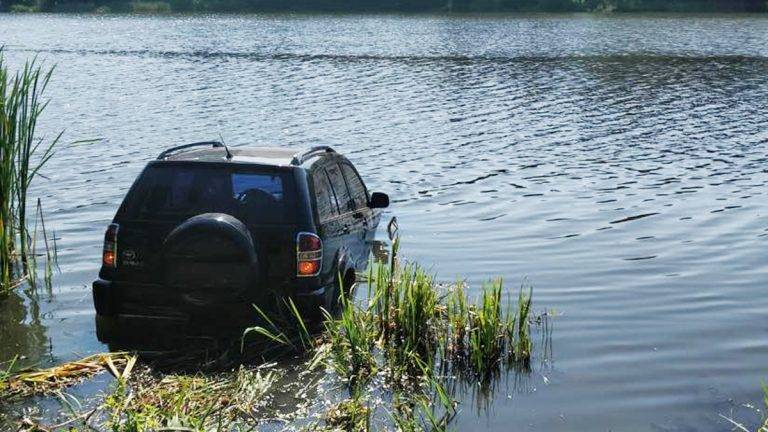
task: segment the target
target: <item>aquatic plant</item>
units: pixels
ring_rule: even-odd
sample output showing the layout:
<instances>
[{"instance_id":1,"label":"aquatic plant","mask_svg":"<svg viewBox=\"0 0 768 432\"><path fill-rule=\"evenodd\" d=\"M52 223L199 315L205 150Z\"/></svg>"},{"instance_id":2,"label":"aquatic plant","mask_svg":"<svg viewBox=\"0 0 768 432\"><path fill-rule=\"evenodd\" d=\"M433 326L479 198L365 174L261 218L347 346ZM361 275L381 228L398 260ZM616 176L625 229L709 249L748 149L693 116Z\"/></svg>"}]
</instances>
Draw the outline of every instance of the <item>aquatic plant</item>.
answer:
<instances>
[{"instance_id":1,"label":"aquatic plant","mask_svg":"<svg viewBox=\"0 0 768 432\"><path fill-rule=\"evenodd\" d=\"M331 430L356 432L359 431L367 431L371 430L371 409L364 401L362 395L357 394L352 398L346 399L334 405L326 411L324 418L325 426Z\"/></svg>"},{"instance_id":2,"label":"aquatic plant","mask_svg":"<svg viewBox=\"0 0 768 432\"><path fill-rule=\"evenodd\" d=\"M136 357L123 352L116 353L105 353L95 354L84 358L48 368L40 369L26 369L18 371L13 371L13 362L4 372L0 372L0 400L38 394L50 394L77 383L103 371L108 371L118 378L128 375L136 361ZM121 372L118 366L124 367Z\"/></svg>"},{"instance_id":3,"label":"aquatic plant","mask_svg":"<svg viewBox=\"0 0 768 432\"><path fill-rule=\"evenodd\" d=\"M393 409L390 420L401 430L444 430L455 413L455 402L449 395L446 383L458 375L480 379L481 383L489 382L506 365L519 365L523 371L529 368L533 345L530 332L531 322L544 323L540 317L531 317L532 290L523 286L519 292L516 308L503 308L503 286L500 278L483 285L478 302L473 302L467 296L464 282L446 286L438 283L435 277L414 263L399 264L397 250L400 244L396 239L389 263L372 263L367 274L367 296L352 302L342 296L343 310L338 318L326 313L325 330L316 346L312 365L323 364L344 379L352 395L373 389L392 393ZM383 376L387 384L376 381L375 376Z\"/></svg>"},{"instance_id":4,"label":"aquatic plant","mask_svg":"<svg viewBox=\"0 0 768 432\"><path fill-rule=\"evenodd\" d=\"M389 370L411 374L419 369L411 363L414 358L431 365L439 361L447 362L450 367L474 374L483 379L489 378L492 371L498 369L504 359L526 366L530 359L532 346L530 331L532 290L521 287L516 309L503 311L503 287L501 279L483 285L478 302L469 301L463 282L448 286L438 284L434 278L417 265L407 264L401 268L390 263L369 272L369 304L370 314L377 322L381 349L387 358Z\"/></svg>"},{"instance_id":5,"label":"aquatic plant","mask_svg":"<svg viewBox=\"0 0 768 432\"><path fill-rule=\"evenodd\" d=\"M0 395L5 394L8 390L10 378L13 376L13 371L18 357L15 357L7 363L9 364L3 368L0 368Z\"/></svg>"},{"instance_id":6,"label":"aquatic plant","mask_svg":"<svg viewBox=\"0 0 768 432\"><path fill-rule=\"evenodd\" d=\"M326 320L324 324L326 336L328 343L324 345L324 350L318 352L317 359L328 353L332 359L329 363L333 370L341 377L345 379L353 386L364 384L369 377L376 372L376 364L373 354L376 342L376 335L375 322L372 318L370 311L357 308L342 294L342 311L337 320L327 312L324 313Z\"/></svg>"},{"instance_id":7,"label":"aquatic plant","mask_svg":"<svg viewBox=\"0 0 768 432\"><path fill-rule=\"evenodd\" d=\"M109 414L107 425L116 431L137 431L180 428L186 430L230 430L230 426L244 419L252 418L254 411L266 402L265 396L280 376L275 370L264 372L264 368L250 369L242 366L233 373L208 375L201 374L156 376L146 371L130 384L124 379L117 380L113 390L105 399L103 406Z\"/></svg>"},{"instance_id":8,"label":"aquatic plant","mask_svg":"<svg viewBox=\"0 0 768 432\"><path fill-rule=\"evenodd\" d=\"M531 324L543 322L531 316L531 289L521 289L515 308L505 304L502 280L493 280L483 285L476 302L469 299L464 282L442 286L435 277L414 263L400 264L396 252L386 264L372 264L367 274L367 293L358 293L357 300L342 294L339 314L326 313L321 331L307 324L290 298L279 301L280 310L267 312L257 307L255 312L261 323L244 332L240 348L241 354L254 348L263 355L264 340L305 361L297 366L300 376L316 376L308 382L298 383L300 390L286 390L294 399L308 402L288 418L299 419L314 411L313 420L307 419L306 430L366 431L370 430L445 431L458 413L455 392L463 385L492 391L494 379L506 367L514 364L516 374L526 374L532 353ZM276 409L267 403L286 387L275 383L285 375L287 381L296 378L272 363L257 367L239 366L226 372L161 374L142 364L135 366L136 358L120 352L106 357L96 356L25 375L38 385L25 385L23 395L56 392L103 369L117 377L113 388L95 408L91 421L114 431L140 431L179 428L196 431L251 429L263 423L265 413ZM70 406L71 418L83 423L86 416L70 396L63 396L64 406ZM0 380L0 388L19 387L23 376L13 372ZM307 397L309 391L321 394L330 390L330 398ZM353 287L344 287L339 292L355 294Z\"/></svg>"},{"instance_id":9,"label":"aquatic plant","mask_svg":"<svg viewBox=\"0 0 768 432\"><path fill-rule=\"evenodd\" d=\"M493 370L498 363L505 348L506 338L509 334L509 327L502 314L501 305L502 282L499 282L484 286L479 305L471 309L472 313L468 314L467 351L470 367L483 377ZM513 326L516 319L512 319Z\"/></svg>"},{"instance_id":10,"label":"aquatic plant","mask_svg":"<svg viewBox=\"0 0 768 432\"><path fill-rule=\"evenodd\" d=\"M48 141L37 136L37 124L40 116L48 103L42 98L53 72L52 68L45 71L33 60L26 63L21 71L13 74L9 70L4 60L2 50L0 50L0 294L11 289L26 276L17 273L14 266L20 262L26 270L29 253L30 237L27 226L27 201L29 187L39 171L52 156L54 148L61 138L61 133Z\"/></svg>"}]
</instances>

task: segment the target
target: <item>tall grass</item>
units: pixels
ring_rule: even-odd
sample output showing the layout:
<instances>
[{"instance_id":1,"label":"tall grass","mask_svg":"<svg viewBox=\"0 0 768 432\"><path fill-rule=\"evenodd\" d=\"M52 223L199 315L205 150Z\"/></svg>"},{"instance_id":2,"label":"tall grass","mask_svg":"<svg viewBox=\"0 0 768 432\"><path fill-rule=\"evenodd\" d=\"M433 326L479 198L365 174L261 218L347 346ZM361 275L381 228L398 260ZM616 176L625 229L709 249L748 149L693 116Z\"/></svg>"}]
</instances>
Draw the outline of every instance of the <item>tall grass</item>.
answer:
<instances>
[{"instance_id":1,"label":"tall grass","mask_svg":"<svg viewBox=\"0 0 768 432\"><path fill-rule=\"evenodd\" d=\"M381 348L392 371L410 374L419 370L413 359L432 365L437 361L448 362L450 367L474 374L485 380L506 360L527 367L531 356L532 344L530 333L532 290L521 287L515 308L503 307L505 300L502 281L498 279L483 285L477 302L469 299L463 281L451 286L440 286L433 277L416 264L406 264L402 267L396 264L398 242L393 247L393 262L386 265L377 265L369 273L369 313L379 331L374 337L381 340Z\"/></svg>"},{"instance_id":2,"label":"tall grass","mask_svg":"<svg viewBox=\"0 0 768 432\"><path fill-rule=\"evenodd\" d=\"M326 366L345 379L353 396L363 393L372 386L381 392L382 384L373 377L384 376L386 391L392 393L391 421L400 430L445 430L456 413L455 403L447 389L453 377L465 377L474 382L489 383L497 376L503 366L518 366L521 371L529 370L532 353L531 323L543 323L541 318L531 316L532 304L532 288L521 286L515 307L506 296L501 279L491 281L483 285L476 301L470 300L463 282L448 286L439 284L434 276L415 263L400 264L398 260L399 241L395 240L389 264L370 264L367 297L354 302L342 297L343 310L338 318L326 313L325 331L312 363L318 364L317 357L322 357Z\"/></svg>"},{"instance_id":3,"label":"tall grass","mask_svg":"<svg viewBox=\"0 0 768 432\"><path fill-rule=\"evenodd\" d=\"M399 242L396 238L388 263L371 263L367 275L367 292L354 301L342 294L340 315L325 313L324 331L315 337L315 343L307 342L310 336L304 327L295 324L303 321L296 307L287 308L292 316L287 327L279 325L262 313L266 325L246 330L245 335L256 333L295 349L302 348L311 350L310 368L322 366L336 374L346 385L352 397L335 405L325 420L326 426L343 430L367 430L376 409L375 402L362 400L363 395L376 394L375 401L388 400L391 425L402 431L444 431L457 412L451 389L456 389L457 378L488 389L503 367L515 366L517 371L527 372L532 354L531 323L550 325L546 318L532 316L532 288L521 286L515 307L505 295L502 282L499 278L482 285L477 301L469 298L464 282L448 285L439 284L434 276L415 263L401 264L398 256ZM342 287L341 293L356 293L349 287Z\"/></svg>"},{"instance_id":4,"label":"tall grass","mask_svg":"<svg viewBox=\"0 0 768 432\"><path fill-rule=\"evenodd\" d=\"M0 396L7 392L9 385L10 378L13 376L13 371L18 357L14 357L11 361L7 362L7 366L0 365Z\"/></svg>"},{"instance_id":5,"label":"tall grass","mask_svg":"<svg viewBox=\"0 0 768 432\"><path fill-rule=\"evenodd\" d=\"M367 381L376 371L376 362L373 354L376 342L376 334L375 323L369 311L356 307L342 294L342 310L340 316L336 320L326 311L325 331L328 339L327 350L333 360L328 363L339 376L347 380L353 388L364 385Z\"/></svg>"},{"instance_id":6,"label":"tall grass","mask_svg":"<svg viewBox=\"0 0 768 432\"><path fill-rule=\"evenodd\" d=\"M54 148L61 137L61 133L48 141L37 136L37 124L41 114L47 106L47 102L43 100L43 95L51 77L53 69L45 71L34 60L26 63L21 71L15 73L9 72L0 48L0 294L9 291L25 274L31 240L27 226L27 203L29 187L41 168L53 155ZM21 272L16 266L22 265Z\"/></svg>"}]
</instances>

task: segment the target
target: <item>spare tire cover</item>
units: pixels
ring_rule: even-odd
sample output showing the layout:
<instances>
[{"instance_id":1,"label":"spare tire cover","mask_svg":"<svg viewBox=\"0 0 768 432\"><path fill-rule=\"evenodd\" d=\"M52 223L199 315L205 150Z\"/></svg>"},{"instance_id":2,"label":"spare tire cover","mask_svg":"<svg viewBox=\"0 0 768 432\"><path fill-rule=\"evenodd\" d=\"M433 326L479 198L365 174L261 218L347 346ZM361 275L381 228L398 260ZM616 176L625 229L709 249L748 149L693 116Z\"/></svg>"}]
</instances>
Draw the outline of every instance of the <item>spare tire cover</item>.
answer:
<instances>
[{"instance_id":1,"label":"spare tire cover","mask_svg":"<svg viewBox=\"0 0 768 432\"><path fill-rule=\"evenodd\" d=\"M230 303L247 299L249 290L256 282L258 275L258 260L253 239L248 229L241 221L227 214L215 213L206 213L188 219L172 230L164 241L162 254L164 271L164 281L166 286L179 292L184 300L194 305L203 306L218 303Z\"/></svg>"}]
</instances>

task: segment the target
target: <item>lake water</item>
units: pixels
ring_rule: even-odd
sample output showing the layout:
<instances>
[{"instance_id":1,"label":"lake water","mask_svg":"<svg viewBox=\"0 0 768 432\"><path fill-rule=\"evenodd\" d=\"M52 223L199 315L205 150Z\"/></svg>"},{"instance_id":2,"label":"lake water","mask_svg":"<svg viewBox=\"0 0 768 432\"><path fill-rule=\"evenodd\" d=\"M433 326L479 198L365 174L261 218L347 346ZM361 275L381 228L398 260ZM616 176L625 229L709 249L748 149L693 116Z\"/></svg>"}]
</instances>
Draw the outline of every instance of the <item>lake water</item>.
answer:
<instances>
[{"instance_id":1,"label":"lake water","mask_svg":"<svg viewBox=\"0 0 768 432\"><path fill-rule=\"evenodd\" d=\"M434 268L443 280L467 277L474 288L491 276L503 276L513 296L524 276L533 284L536 309L556 309L553 362L536 369L523 386L501 388L485 411L465 402L456 425L458 430L621 431L709 431L730 429L720 414L757 424L761 380L768 380L768 65L768 17L731 15L655 16L536 15L475 17L256 15L173 17L1 15L0 40L12 65L34 56L57 67L42 127L49 135L66 128L65 139L104 138L98 143L62 146L31 193L42 198L49 228L56 230L60 268L51 291L23 289L0 304L0 361L23 353L29 362L48 364L107 349L95 339L90 284L98 270L103 232L130 184L143 165L168 145L223 137L229 145L334 146L352 159L373 189L390 193L400 223L404 253Z\"/></svg>"}]
</instances>

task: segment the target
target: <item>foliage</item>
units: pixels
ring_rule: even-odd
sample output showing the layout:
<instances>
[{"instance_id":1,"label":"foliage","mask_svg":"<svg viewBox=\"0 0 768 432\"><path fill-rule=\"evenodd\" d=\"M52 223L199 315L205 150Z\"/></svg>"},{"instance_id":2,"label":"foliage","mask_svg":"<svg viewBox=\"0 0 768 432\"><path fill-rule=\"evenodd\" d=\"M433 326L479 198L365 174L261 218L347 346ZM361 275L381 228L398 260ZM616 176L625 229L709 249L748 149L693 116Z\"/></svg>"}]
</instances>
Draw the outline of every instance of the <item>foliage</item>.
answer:
<instances>
[{"instance_id":1,"label":"foliage","mask_svg":"<svg viewBox=\"0 0 768 432\"><path fill-rule=\"evenodd\" d=\"M134 13L146 14L150 14L171 13L171 7L169 3L160 1L137 1L131 3L131 11Z\"/></svg>"},{"instance_id":2,"label":"foliage","mask_svg":"<svg viewBox=\"0 0 768 432\"><path fill-rule=\"evenodd\" d=\"M337 11L446 12L494 12L517 11L582 12L603 11L607 12L638 11L721 11L766 12L768 8L764 0L416 0L394 1L370 0L290 0L195 0L145 1L117 0L12 0L7 3L0 3L1 7L10 11L23 12L56 11L65 12L104 11L147 13L188 12L269 11Z\"/></svg>"}]
</instances>

